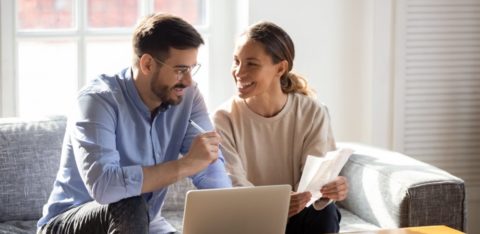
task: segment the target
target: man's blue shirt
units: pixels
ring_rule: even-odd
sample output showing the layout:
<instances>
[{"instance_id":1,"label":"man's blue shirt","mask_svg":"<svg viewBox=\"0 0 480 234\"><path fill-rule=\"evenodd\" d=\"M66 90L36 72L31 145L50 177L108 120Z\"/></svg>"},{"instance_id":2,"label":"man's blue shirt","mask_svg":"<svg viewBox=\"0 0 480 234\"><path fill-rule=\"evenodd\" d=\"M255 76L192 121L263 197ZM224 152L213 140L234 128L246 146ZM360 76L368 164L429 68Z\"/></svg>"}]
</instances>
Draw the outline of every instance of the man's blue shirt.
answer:
<instances>
[{"instance_id":1,"label":"man's blue shirt","mask_svg":"<svg viewBox=\"0 0 480 234\"><path fill-rule=\"evenodd\" d=\"M60 165L49 200L43 209L43 216L38 222L39 227L47 223L50 219L71 208L93 200L102 204L109 204L129 197L141 195L141 189L143 180L142 166L149 166L179 159L179 154L186 154L195 136L199 134L198 130L188 124L190 118L207 130L213 129L202 95L196 85L186 88L182 102L152 114L141 99L134 83L131 69L125 69L115 76L103 75L95 79L79 92L75 110L69 117L62 152ZM231 187L231 183L225 170L223 157L220 152L219 158L206 169L191 177L196 188L208 188ZM142 195L147 201L151 223L149 231L157 233L175 231L161 216L160 211L167 191L166 187L154 192Z\"/></svg>"}]
</instances>

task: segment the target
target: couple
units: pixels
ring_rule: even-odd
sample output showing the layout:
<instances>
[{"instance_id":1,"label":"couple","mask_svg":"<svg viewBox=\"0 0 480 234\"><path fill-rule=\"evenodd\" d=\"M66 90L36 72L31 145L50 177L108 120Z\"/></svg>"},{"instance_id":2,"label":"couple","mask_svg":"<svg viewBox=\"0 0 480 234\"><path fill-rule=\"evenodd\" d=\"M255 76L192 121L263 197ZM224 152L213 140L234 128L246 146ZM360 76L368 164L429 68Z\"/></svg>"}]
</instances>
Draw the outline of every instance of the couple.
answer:
<instances>
[{"instance_id":1,"label":"couple","mask_svg":"<svg viewBox=\"0 0 480 234\"><path fill-rule=\"evenodd\" d=\"M291 184L296 189L307 155L322 155L336 148L326 107L316 102L304 79L293 73L294 46L289 36L275 24L266 22L256 23L240 36L234 52L232 74L239 93L214 114L215 132L209 118L203 98L191 78L199 68L197 61L198 47L204 43L200 35L190 24L175 16L160 13L148 16L138 24L133 34L133 66L113 76L103 75L95 79L79 92L74 112L69 118L58 173L48 201L43 210L43 216L38 223L38 233L170 233L176 230L159 214L168 186L185 177L190 177L197 188L218 188L247 185ZM309 192L291 194L287 233L310 233L337 232L340 215L334 203L327 201L345 199L348 188L345 177L338 177L335 181L324 186L321 191L324 197L309 207L304 206L312 198ZM210 131L202 134L188 123L190 119Z\"/></svg>"}]
</instances>

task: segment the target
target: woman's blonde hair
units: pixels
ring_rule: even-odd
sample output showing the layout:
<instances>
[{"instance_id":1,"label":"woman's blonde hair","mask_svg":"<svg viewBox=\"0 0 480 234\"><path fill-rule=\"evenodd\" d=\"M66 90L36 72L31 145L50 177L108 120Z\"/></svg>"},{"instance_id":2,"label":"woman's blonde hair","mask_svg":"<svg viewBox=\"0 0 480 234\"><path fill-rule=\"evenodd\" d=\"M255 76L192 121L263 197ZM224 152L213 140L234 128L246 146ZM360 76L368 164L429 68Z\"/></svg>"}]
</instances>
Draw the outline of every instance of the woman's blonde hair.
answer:
<instances>
[{"instance_id":1,"label":"woman's blonde hair","mask_svg":"<svg viewBox=\"0 0 480 234\"><path fill-rule=\"evenodd\" d=\"M264 47L267 54L271 57L274 64L276 64L284 60L288 61L288 70L284 73L280 79L282 91L285 93L298 93L315 98L315 92L309 87L306 79L296 73L292 72L294 56L295 56L295 51L293 42L288 34L281 28L273 23L263 21L250 26L245 33L248 39L251 39L261 43Z\"/></svg>"}]
</instances>

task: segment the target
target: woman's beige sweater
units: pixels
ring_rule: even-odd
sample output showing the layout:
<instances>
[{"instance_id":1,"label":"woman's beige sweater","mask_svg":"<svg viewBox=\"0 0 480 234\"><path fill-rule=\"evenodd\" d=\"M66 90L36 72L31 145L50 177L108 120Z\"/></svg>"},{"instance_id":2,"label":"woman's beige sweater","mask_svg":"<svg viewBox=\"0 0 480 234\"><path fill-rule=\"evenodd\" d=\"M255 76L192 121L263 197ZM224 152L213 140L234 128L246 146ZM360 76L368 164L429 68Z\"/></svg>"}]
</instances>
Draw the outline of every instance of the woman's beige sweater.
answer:
<instances>
[{"instance_id":1,"label":"woman's beige sweater","mask_svg":"<svg viewBox=\"0 0 480 234\"><path fill-rule=\"evenodd\" d=\"M282 110L274 117L266 118L259 115L250 110L242 98L234 97L222 105L212 117L217 131L222 136L221 149L226 161L227 168L234 186L289 184L296 190L301 176L303 166L308 155L324 156L326 152L336 149L335 142L332 132L330 120L327 108L310 97L297 93L288 95L287 102Z\"/></svg>"}]
</instances>

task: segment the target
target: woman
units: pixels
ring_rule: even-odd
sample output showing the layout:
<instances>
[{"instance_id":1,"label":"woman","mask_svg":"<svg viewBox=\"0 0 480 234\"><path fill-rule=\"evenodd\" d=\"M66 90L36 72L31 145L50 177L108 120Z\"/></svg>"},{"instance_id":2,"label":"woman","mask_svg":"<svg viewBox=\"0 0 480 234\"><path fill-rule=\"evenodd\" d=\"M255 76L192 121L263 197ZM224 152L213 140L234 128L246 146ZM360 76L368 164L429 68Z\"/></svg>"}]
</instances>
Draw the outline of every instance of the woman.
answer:
<instances>
[{"instance_id":1,"label":"woman","mask_svg":"<svg viewBox=\"0 0 480 234\"><path fill-rule=\"evenodd\" d=\"M235 49L232 73L239 94L221 106L214 116L215 127L222 137L222 149L232 181L235 186L269 185L276 184L290 184L296 191L307 155L323 156L328 152L336 148L326 107L314 100L312 91L308 87L305 79L293 73L294 45L288 34L275 24L268 22L261 22L251 26L247 31L240 36ZM327 201L345 199L348 189L347 180L343 177L338 177L321 189L322 197L311 206L305 207L311 197L310 192L297 193L292 192L290 204L287 233L314 233L339 232L340 215L335 204Z\"/></svg>"}]
</instances>

